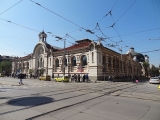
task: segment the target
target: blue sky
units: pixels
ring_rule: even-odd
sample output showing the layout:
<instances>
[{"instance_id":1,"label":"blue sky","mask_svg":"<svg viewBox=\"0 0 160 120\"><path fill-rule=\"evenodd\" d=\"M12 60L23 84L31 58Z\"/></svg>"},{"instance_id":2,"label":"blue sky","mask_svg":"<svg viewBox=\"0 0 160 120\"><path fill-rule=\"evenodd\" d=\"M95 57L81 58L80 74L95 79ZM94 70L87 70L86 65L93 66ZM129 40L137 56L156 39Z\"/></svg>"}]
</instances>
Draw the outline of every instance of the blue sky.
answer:
<instances>
[{"instance_id":1,"label":"blue sky","mask_svg":"<svg viewBox=\"0 0 160 120\"><path fill-rule=\"evenodd\" d=\"M118 48L122 48L122 53L125 54L130 47L134 47L136 52L143 52L148 55L151 63L158 67L160 63L160 51L153 51L160 49L160 0L33 0L34 2L27 0L1 0L0 3L0 55L18 56L21 57L26 55L32 53L35 46L39 40L38 35L43 29L46 33L48 32L52 32L52 34L48 34L47 41L51 45L63 48L63 41L56 41L56 38L52 35L63 37L67 34L72 37L66 37L67 41L66 46L69 46L77 40L87 38L93 40L97 42L98 38L96 36L105 38L110 36L110 39L106 39L102 44L110 49L111 49L120 53ZM95 33L93 34L85 31L88 29ZM109 46L112 44L115 45L119 45L114 47ZM98 30L97 22L101 30L102 31ZM38 3L43 7L41 7L34 3ZM107 14L110 10L112 14ZM112 28L111 26L115 23L115 24Z\"/></svg>"}]
</instances>

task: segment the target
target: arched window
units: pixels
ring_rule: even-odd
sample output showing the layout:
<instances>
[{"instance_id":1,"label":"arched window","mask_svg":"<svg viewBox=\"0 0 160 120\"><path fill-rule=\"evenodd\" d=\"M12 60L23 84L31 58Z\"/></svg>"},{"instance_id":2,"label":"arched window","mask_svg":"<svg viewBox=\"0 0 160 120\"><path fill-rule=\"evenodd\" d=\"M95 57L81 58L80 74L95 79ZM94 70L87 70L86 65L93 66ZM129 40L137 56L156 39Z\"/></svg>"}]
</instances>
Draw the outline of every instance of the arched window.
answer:
<instances>
[{"instance_id":1,"label":"arched window","mask_svg":"<svg viewBox=\"0 0 160 120\"><path fill-rule=\"evenodd\" d=\"M65 64L67 67L67 59L65 57Z\"/></svg>"},{"instance_id":2,"label":"arched window","mask_svg":"<svg viewBox=\"0 0 160 120\"><path fill-rule=\"evenodd\" d=\"M51 57L50 59L50 67L51 65Z\"/></svg>"},{"instance_id":3,"label":"arched window","mask_svg":"<svg viewBox=\"0 0 160 120\"><path fill-rule=\"evenodd\" d=\"M59 67L59 60L57 58L55 62L56 63L56 67Z\"/></svg>"},{"instance_id":4,"label":"arched window","mask_svg":"<svg viewBox=\"0 0 160 120\"><path fill-rule=\"evenodd\" d=\"M84 57L83 55L81 59L82 65L83 66L87 65L87 58L84 54Z\"/></svg>"},{"instance_id":5,"label":"arched window","mask_svg":"<svg viewBox=\"0 0 160 120\"><path fill-rule=\"evenodd\" d=\"M40 67L42 67L43 63L42 62L42 58L40 58Z\"/></svg>"},{"instance_id":6,"label":"arched window","mask_svg":"<svg viewBox=\"0 0 160 120\"><path fill-rule=\"evenodd\" d=\"M104 55L103 58L102 64L105 65L106 65L106 57Z\"/></svg>"},{"instance_id":7,"label":"arched window","mask_svg":"<svg viewBox=\"0 0 160 120\"><path fill-rule=\"evenodd\" d=\"M72 66L77 66L76 61L76 57L74 57L76 56L72 57Z\"/></svg>"},{"instance_id":8,"label":"arched window","mask_svg":"<svg viewBox=\"0 0 160 120\"><path fill-rule=\"evenodd\" d=\"M90 47L90 50L93 51L94 50L94 46L93 43Z\"/></svg>"},{"instance_id":9,"label":"arched window","mask_svg":"<svg viewBox=\"0 0 160 120\"><path fill-rule=\"evenodd\" d=\"M94 52L92 52L92 63L94 63Z\"/></svg>"}]
</instances>

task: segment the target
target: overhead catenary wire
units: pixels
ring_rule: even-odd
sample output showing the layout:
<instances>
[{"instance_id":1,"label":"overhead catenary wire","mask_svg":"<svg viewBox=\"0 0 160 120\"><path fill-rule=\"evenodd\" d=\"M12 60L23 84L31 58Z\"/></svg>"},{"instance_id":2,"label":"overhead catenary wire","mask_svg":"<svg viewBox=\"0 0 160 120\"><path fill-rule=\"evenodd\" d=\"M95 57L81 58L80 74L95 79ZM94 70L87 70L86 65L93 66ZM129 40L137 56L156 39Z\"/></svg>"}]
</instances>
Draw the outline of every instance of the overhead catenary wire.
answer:
<instances>
[{"instance_id":1,"label":"overhead catenary wire","mask_svg":"<svg viewBox=\"0 0 160 120\"><path fill-rule=\"evenodd\" d=\"M112 40L103 33L98 23L97 22L97 26L100 31L106 38L107 39L111 40L110 41L115 43L116 42Z\"/></svg>"},{"instance_id":2,"label":"overhead catenary wire","mask_svg":"<svg viewBox=\"0 0 160 120\"><path fill-rule=\"evenodd\" d=\"M21 0L15 4L4 11L0 13L0 15L1 15L6 12L10 9L17 5L24 0Z\"/></svg>"},{"instance_id":3,"label":"overhead catenary wire","mask_svg":"<svg viewBox=\"0 0 160 120\"><path fill-rule=\"evenodd\" d=\"M13 48L17 49L19 51L23 51L17 48L18 47L13 47L13 46L6 43L2 41L1 40L2 43L7 44L7 45L12 47Z\"/></svg>"},{"instance_id":4,"label":"overhead catenary wire","mask_svg":"<svg viewBox=\"0 0 160 120\"><path fill-rule=\"evenodd\" d=\"M28 29L36 32L40 32L40 31L27 27L13 22L11 21L0 18L0 20L2 20L9 23L16 25L20 27Z\"/></svg>"},{"instance_id":5,"label":"overhead catenary wire","mask_svg":"<svg viewBox=\"0 0 160 120\"><path fill-rule=\"evenodd\" d=\"M86 31L87 32L88 32L95 35L95 36L99 38L98 35L95 34L95 33L88 29L86 29L83 27L79 25L64 17L49 9L36 2L32 0L29 0L32 2L36 4L46 10L56 15L65 20L78 27Z\"/></svg>"},{"instance_id":6,"label":"overhead catenary wire","mask_svg":"<svg viewBox=\"0 0 160 120\"><path fill-rule=\"evenodd\" d=\"M78 27L82 29L86 30L86 29L73 22L66 18L62 16L51 10L47 8L36 2L32 0L29 0L32 2L36 4L46 10L56 15L65 20Z\"/></svg>"},{"instance_id":7,"label":"overhead catenary wire","mask_svg":"<svg viewBox=\"0 0 160 120\"><path fill-rule=\"evenodd\" d=\"M124 12L115 22L116 23L120 20L125 13L134 5L137 0L135 0Z\"/></svg>"},{"instance_id":8,"label":"overhead catenary wire","mask_svg":"<svg viewBox=\"0 0 160 120\"><path fill-rule=\"evenodd\" d=\"M160 49L158 49L156 50L149 51L143 52L140 53L147 53L151 52L160 51Z\"/></svg>"},{"instance_id":9,"label":"overhead catenary wire","mask_svg":"<svg viewBox=\"0 0 160 120\"><path fill-rule=\"evenodd\" d=\"M150 31L160 29L160 28L152 28L154 29L149 29L141 31L129 33L123 34L119 36L124 36L128 35L141 33ZM118 36L111 36L111 38L116 37L120 37Z\"/></svg>"},{"instance_id":10,"label":"overhead catenary wire","mask_svg":"<svg viewBox=\"0 0 160 120\"><path fill-rule=\"evenodd\" d=\"M111 18L114 24L111 26L115 31L119 37L120 39L120 42L123 42L126 45L125 42L122 39L119 33L118 30L116 30L116 28L115 29L116 26L112 14L110 14ZM115 27L114 27L115 26Z\"/></svg>"},{"instance_id":11,"label":"overhead catenary wire","mask_svg":"<svg viewBox=\"0 0 160 120\"><path fill-rule=\"evenodd\" d=\"M155 10L153 0L152 0L152 4L154 12L154 13L156 20L157 26L159 27L157 16ZM160 33L160 30L159 31Z\"/></svg>"},{"instance_id":12,"label":"overhead catenary wire","mask_svg":"<svg viewBox=\"0 0 160 120\"><path fill-rule=\"evenodd\" d=\"M110 13L113 9L118 1L119 0L116 0L116 1L109 12L104 16L96 23L98 23L104 19L109 13L110 15Z\"/></svg>"}]
</instances>

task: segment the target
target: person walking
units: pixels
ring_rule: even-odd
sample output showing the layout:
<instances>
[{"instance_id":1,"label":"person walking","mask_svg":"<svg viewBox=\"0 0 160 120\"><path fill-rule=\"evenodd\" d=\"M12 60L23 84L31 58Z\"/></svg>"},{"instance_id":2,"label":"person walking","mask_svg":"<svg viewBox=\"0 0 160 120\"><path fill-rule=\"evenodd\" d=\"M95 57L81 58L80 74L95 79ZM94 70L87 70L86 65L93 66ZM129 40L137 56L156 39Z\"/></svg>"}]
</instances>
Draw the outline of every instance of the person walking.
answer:
<instances>
[{"instance_id":1,"label":"person walking","mask_svg":"<svg viewBox=\"0 0 160 120\"><path fill-rule=\"evenodd\" d=\"M113 75L112 78L113 83L115 83L115 77Z\"/></svg>"},{"instance_id":2,"label":"person walking","mask_svg":"<svg viewBox=\"0 0 160 120\"><path fill-rule=\"evenodd\" d=\"M80 74L78 74L78 82L80 82Z\"/></svg>"},{"instance_id":3,"label":"person walking","mask_svg":"<svg viewBox=\"0 0 160 120\"><path fill-rule=\"evenodd\" d=\"M132 74L132 80L133 84L135 81L134 80L134 76Z\"/></svg>"},{"instance_id":4,"label":"person walking","mask_svg":"<svg viewBox=\"0 0 160 120\"><path fill-rule=\"evenodd\" d=\"M22 80L22 73L20 73L19 76L20 81L19 84L22 85L23 85Z\"/></svg>"},{"instance_id":5,"label":"person walking","mask_svg":"<svg viewBox=\"0 0 160 120\"><path fill-rule=\"evenodd\" d=\"M108 76L108 83L111 82L111 78L112 77Z\"/></svg>"},{"instance_id":6,"label":"person walking","mask_svg":"<svg viewBox=\"0 0 160 120\"><path fill-rule=\"evenodd\" d=\"M85 76L85 82L88 82L88 78L89 78L87 73Z\"/></svg>"},{"instance_id":7,"label":"person walking","mask_svg":"<svg viewBox=\"0 0 160 120\"><path fill-rule=\"evenodd\" d=\"M85 82L85 73L83 76L83 82Z\"/></svg>"}]
</instances>

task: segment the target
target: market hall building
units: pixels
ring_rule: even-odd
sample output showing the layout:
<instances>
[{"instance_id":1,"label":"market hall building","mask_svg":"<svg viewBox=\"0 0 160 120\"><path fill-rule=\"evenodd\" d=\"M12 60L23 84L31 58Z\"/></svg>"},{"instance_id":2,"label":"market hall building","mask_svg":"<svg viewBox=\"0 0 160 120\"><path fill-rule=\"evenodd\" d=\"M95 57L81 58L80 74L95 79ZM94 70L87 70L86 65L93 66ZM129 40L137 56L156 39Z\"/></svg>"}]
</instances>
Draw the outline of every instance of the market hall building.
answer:
<instances>
[{"instance_id":1,"label":"market hall building","mask_svg":"<svg viewBox=\"0 0 160 120\"><path fill-rule=\"evenodd\" d=\"M137 61L133 60L136 58L130 53L126 54L121 54L103 46L101 42L97 42L97 43L88 39L78 40L74 45L61 49L63 48L56 47L51 45L47 43L47 35L43 30L39 35L39 41L33 50L33 53L23 57L19 57L14 59L12 63L12 73L22 72L23 73L29 75L30 73L35 74L39 76L43 74L45 77L45 75L56 76L63 76L65 73L65 76L70 76L76 74L80 74L81 76L85 74L88 74L90 80L94 82L94 81L101 80L107 80L108 76L130 76L132 75L137 76L141 76L142 72L142 68L141 64Z\"/></svg>"}]
</instances>

